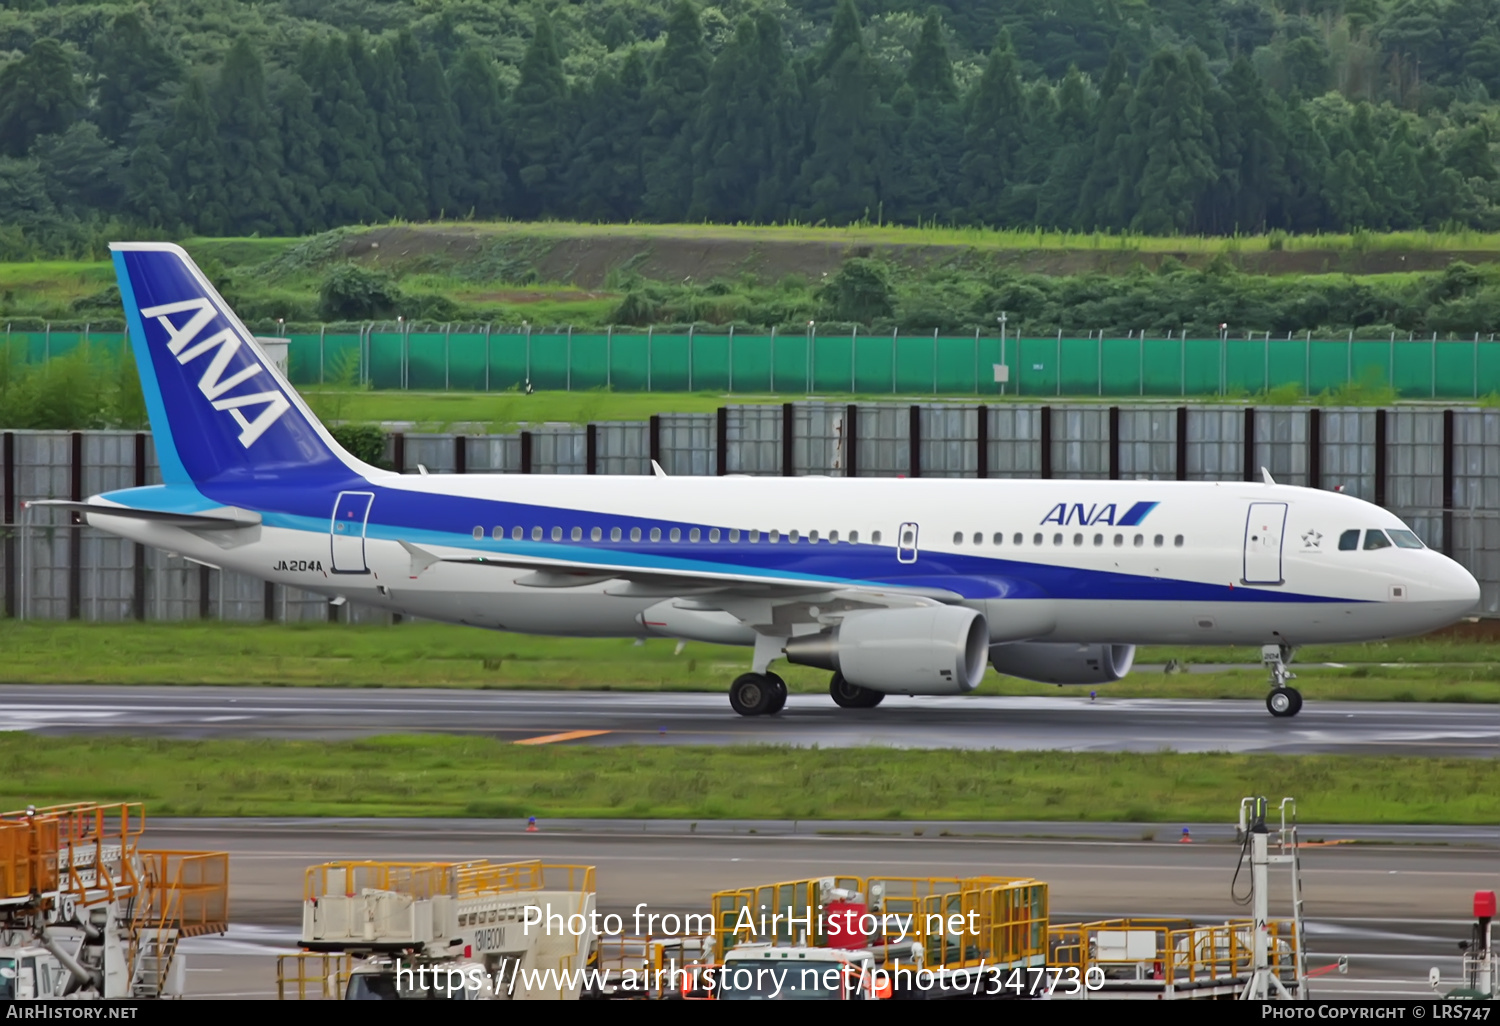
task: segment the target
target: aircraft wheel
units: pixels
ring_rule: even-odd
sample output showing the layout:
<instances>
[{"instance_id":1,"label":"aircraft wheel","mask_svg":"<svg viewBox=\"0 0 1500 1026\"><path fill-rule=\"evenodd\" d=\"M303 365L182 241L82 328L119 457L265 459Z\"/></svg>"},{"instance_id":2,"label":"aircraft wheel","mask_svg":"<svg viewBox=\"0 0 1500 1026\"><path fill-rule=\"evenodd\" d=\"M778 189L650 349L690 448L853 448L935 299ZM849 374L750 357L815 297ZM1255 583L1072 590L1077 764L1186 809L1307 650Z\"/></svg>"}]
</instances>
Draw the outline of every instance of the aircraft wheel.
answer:
<instances>
[{"instance_id":1,"label":"aircraft wheel","mask_svg":"<svg viewBox=\"0 0 1500 1026\"><path fill-rule=\"evenodd\" d=\"M1300 710L1303 704L1302 697L1296 689L1288 687L1277 687L1272 689L1266 700L1267 708L1274 717L1283 718L1295 716Z\"/></svg>"},{"instance_id":2,"label":"aircraft wheel","mask_svg":"<svg viewBox=\"0 0 1500 1026\"><path fill-rule=\"evenodd\" d=\"M765 711L766 715L773 715L779 713L785 706L788 694L788 689L785 681L776 674L767 672L764 676L773 688L772 697Z\"/></svg>"},{"instance_id":3,"label":"aircraft wheel","mask_svg":"<svg viewBox=\"0 0 1500 1026\"><path fill-rule=\"evenodd\" d=\"M830 694L836 704L843 708L860 709L874 708L884 699L884 693L861 687L850 683L840 674L835 673L830 683Z\"/></svg>"},{"instance_id":4,"label":"aircraft wheel","mask_svg":"<svg viewBox=\"0 0 1500 1026\"><path fill-rule=\"evenodd\" d=\"M730 704L737 713L743 716L756 716L768 713L778 691L773 682L765 675L747 673L737 678L731 685L729 692Z\"/></svg>"}]
</instances>

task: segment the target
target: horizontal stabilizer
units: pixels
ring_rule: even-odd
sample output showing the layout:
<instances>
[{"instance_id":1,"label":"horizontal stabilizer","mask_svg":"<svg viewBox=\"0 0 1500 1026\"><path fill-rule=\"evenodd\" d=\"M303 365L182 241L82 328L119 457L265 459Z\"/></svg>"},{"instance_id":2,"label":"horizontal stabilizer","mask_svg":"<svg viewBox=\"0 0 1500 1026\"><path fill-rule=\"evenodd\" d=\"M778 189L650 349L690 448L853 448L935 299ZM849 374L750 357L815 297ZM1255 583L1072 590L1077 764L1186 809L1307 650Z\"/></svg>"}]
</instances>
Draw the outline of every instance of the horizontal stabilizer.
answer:
<instances>
[{"instance_id":1,"label":"horizontal stabilizer","mask_svg":"<svg viewBox=\"0 0 1500 1026\"><path fill-rule=\"evenodd\" d=\"M198 513L182 513L64 500L34 500L25 504L29 507L48 507L73 512L158 522L187 529L233 530L259 526L262 522L259 514L230 507Z\"/></svg>"}]
</instances>

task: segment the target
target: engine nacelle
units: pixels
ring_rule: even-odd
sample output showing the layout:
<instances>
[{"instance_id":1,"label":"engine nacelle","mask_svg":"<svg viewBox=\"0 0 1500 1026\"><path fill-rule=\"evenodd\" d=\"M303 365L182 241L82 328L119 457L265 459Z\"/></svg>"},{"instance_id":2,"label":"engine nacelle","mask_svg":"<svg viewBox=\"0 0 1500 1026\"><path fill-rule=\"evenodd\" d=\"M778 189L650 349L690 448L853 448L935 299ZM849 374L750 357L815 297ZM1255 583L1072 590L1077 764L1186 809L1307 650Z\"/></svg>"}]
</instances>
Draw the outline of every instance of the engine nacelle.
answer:
<instances>
[{"instance_id":1,"label":"engine nacelle","mask_svg":"<svg viewBox=\"0 0 1500 1026\"><path fill-rule=\"evenodd\" d=\"M985 670L985 654L989 641L986 619L973 609L954 606L934 606L904 609L860 611L848 614L836 628L790 639L784 649L789 662L837 671L850 683L884 693L938 695L964 694L978 686Z\"/></svg>"},{"instance_id":2,"label":"engine nacelle","mask_svg":"<svg viewBox=\"0 0 1500 1026\"><path fill-rule=\"evenodd\" d=\"M999 673L1036 682L1056 684L1095 684L1115 682L1130 673L1135 654L1135 645L1024 642L992 646L989 660Z\"/></svg>"}]
</instances>

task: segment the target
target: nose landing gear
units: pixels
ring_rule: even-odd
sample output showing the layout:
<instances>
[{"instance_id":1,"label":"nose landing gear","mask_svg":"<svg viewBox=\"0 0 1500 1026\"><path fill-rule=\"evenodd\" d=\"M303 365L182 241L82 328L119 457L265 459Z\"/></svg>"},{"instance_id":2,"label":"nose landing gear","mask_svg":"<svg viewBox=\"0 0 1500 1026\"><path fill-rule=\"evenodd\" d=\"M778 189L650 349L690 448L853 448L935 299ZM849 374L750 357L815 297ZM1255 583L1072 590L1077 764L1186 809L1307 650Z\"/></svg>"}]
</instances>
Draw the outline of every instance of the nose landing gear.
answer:
<instances>
[{"instance_id":1,"label":"nose landing gear","mask_svg":"<svg viewBox=\"0 0 1500 1026\"><path fill-rule=\"evenodd\" d=\"M1286 662L1292 655L1292 647L1283 645L1263 645L1262 650L1262 660L1270 672L1271 691L1266 699L1266 707L1273 717L1283 718L1295 716L1301 709L1303 701L1300 691L1286 685L1286 681L1296 678L1287 668Z\"/></svg>"}]
</instances>

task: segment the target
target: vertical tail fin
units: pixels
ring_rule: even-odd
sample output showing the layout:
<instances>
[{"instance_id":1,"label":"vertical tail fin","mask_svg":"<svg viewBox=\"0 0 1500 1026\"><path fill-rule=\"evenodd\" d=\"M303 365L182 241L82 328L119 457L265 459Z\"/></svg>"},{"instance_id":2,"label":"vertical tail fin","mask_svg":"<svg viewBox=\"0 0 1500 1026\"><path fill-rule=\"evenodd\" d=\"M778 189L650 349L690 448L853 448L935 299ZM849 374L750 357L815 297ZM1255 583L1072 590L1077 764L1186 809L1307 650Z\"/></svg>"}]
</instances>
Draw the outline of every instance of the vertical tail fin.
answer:
<instances>
[{"instance_id":1,"label":"vertical tail fin","mask_svg":"<svg viewBox=\"0 0 1500 1026\"><path fill-rule=\"evenodd\" d=\"M329 482L381 472L358 462L338 445L269 360L249 332L182 248L168 243L114 243L111 247L124 309L164 481L169 484L296 479Z\"/></svg>"}]
</instances>

